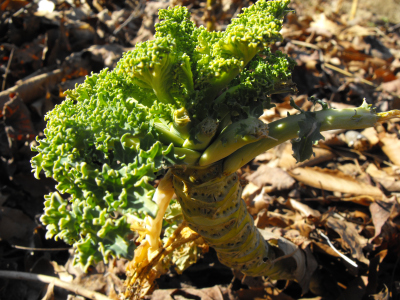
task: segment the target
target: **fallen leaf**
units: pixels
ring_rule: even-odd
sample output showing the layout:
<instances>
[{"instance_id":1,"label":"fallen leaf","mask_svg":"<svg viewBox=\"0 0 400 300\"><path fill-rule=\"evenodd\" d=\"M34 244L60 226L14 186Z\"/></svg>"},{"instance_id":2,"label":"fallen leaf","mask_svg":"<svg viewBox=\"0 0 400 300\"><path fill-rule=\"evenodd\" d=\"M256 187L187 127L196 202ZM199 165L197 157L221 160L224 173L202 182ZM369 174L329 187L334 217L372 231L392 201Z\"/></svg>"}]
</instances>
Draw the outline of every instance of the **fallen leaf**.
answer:
<instances>
[{"instance_id":1,"label":"fallen leaf","mask_svg":"<svg viewBox=\"0 0 400 300\"><path fill-rule=\"evenodd\" d=\"M390 136L391 135L386 135L385 137L381 138L382 148L383 152L387 155L391 162L398 166L400 166L400 153L399 148L400 150L400 141L398 138Z\"/></svg>"},{"instance_id":2,"label":"fallen leaf","mask_svg":"<svg viewBox=\"0 0 400 300\"><path fill-rule=\"evenodd\" d=\"M311 208L307 205L293 199L290 199L290 203L293 208L301 213L301 215L307 218L313 217L314 218L319 218L321 217L321 213L318 211Z\"/></svg>"},{"instance_id":3,"label":"fallen leaf","mask_svg":"<svg viewBox=\"0 0 400 300\"><path fill-rule=\"evenodd\" d=\"M338 155L334 154L331 150L317 147L313 147L313 155L307 160L298 164L293 156L292 146L289 142L280 154L280 158L278 164L279 167L288 170L297 167L313 166L328 161L330 161Z\"/></svg>"},{"instance_id":4,"label":"fallen leaf","mask_svg":"<svg viewBox=\"0 0 400 300\"><path fill-rule=\"evenodd\" d=\"M304 168L296 168L288 172L290 175L297 180L307 185L325 190L339 192L347 194L360 195L367 195L375 197L380 199L384 196L382 191L378 188L367 184L358 182L357 180L350 176L346 175L341 172L336 170L324 169L317 167L310 168L310 167Z\"/></svg>"},{"instance_id":5,"label":"fallen leaf","mask_svg":"<svg viewBox=\"0 0 400 300\"><path fill-rule=\"evenodd\" d=\"M340 258L341 256L336 252L326 243L315 241L312 242L313 247L313 251L315 251L327 254L334 257Z\"/></svg>"},{"instance_id":6,"label":"fallen leaf","mask_svg":"<svg viewBox=\"0 0 400 300\"><path fill-rule=\"evenodd\" d=\"M313 22L311 22L310 27L320 29L318 30L324 29L335 35L339 33L341 30L341 29L336 22L334 22L327 18L327 16L323 13L322 13L317 16L314 17L315 21Z\"/></svg>"},{"instance_id":7,"label":"fallen leaf","mask_svg":"<svg viewBox=\"0 0 400 300\"><path fill-rule=\"evenodd\" d=\"M18 95L13 96L15 97L11 97L9 101L4 104L3 111L2 113L5 119L7 138L8 136L9 141L32 140L36 134L33 124L30 117L30 113L28 109L24 103Z\"/></svg>"},{"instance_id":8,"label":"fallen leaf","mask_svg":"<svg viewBox=\"0 0 400 300\"><path fill-rule=\"evenodd\" d=\"M400 95L400 78L397 78L397 79L387 82L381 84L381 86L382 90L387 92L394 93Z\"/></svg>"},{"instance_id":9,"label":"fallen leaf","mask_svg":"<svg viewBox=\"0 0 400 300\"><path fill-rule=\"evenodd\" d=\"M326 225L330 228L337 232L341 237L341 244L344 249L349 249L351 253L351 256L368 265L369 264L369 260L365 258L363 253L363 249L367 244L368 242L366 238L362 236L358 233L359 229L357 228L358 226L353 223L342 220L337 219L333 217L329 217L327 220Z\"/></svg>"},{"instance_id":10,"label":"fallen leaf","mask_svg":"<svg viewBox=\"0 0 400 300\"><path fill-rule=\"evenodd\" d=\"M390 200L386 201L377 201L371 204L369 208L371 212L372 220L373 223L375 227L375 234L371 239L371 241L377 237L381 233L381 229L388 219L390 217L392 209L395 205L395 201L393 200Z\"/></svg>"},{"instance_id":11,"label":"fallen leaf","mask_svg":"<svg viewBox=\"0 0 400 300\"><path fill-rule=\"evenodd\" d=\"M373 197L364 195L360 195L362 196L347 197L335 198L336 199L330 198L329 199L340 201L351 202L352 202L359 205L368 206L376 200Z\"/></svg>"},{"instance_id":12,"label":"fallen leaf","mask_svg":"<svg viewBox=\"0 0 400 300\"><path fill-rule=\"evenodd\" d=\"M309 241L308 237L309 237L310 232L312 232L316 228L307 224L302 221L299 221L294 224L286 228L285 230L288 229L285 233L283 237L289 240L295 244L295 245L299 246Z\"/></svg>"},{"instance_id":13,"label":"fallen leaf","mask_svg":"<svg viewBox=\"0 0 400 300\"><path fill-rule=\"evenodd\" d=\"M248 212L252 215L256 215L257 213L263 209L268 209L268 208L270 204L273 200L268 194L265 190L265 188L263 188L259 194L254 197L255 198L250 201L246 201Z\"/></svg>"},{"instance_id":14,"label":"fallen leaf","mask_svg":"<svg viewBox=\"0 0 400 300\"><path fill-rule=\"evenodd\" d=\"M388 175L385 171L382 171L377 168L374 164L369 164L366 170L366 173L370 175L375 181L380 183L387 191L392 192L399 192L400 190L400 182L396 177Z\"/></svg>"},{"instance_id":15,"label":"fallen leaf","mask_svg":"<svg viewBox=\"0 0 400 300\"><path fill-rule=\"evenodd\" d=\"M265 187L267 188L266 192L280 191L292 188L295 183L295 181L288 173L283 170L279 168L272 168L267 165L263 164L256 171L250 175L245 178L254 184L259 187Z\"/></svg>"},{"instance_id":16,"label":"fallen leaf","mask_svg":"<svg viewBox=\"0 0 400 300\"><path fill-rule=\"evenodd\" d=\"M289 226L294 223L294 218L287 215L284 215L276 212L268 211L264 209L259 212L255 221L256 228L257 227L263 229L267 227L279 227L284 228Z\"/></svg>"},{"instance_id":17,"label":"fallen leaf","mask_svg":"<svg viewBox=\"0 0 400 300\"><path fill-rule=\"evenodd\" d=\"M150 297L146 297L146 299L157 300L180 299L184 300L185 299L190 299L213 300L225 300L224 295L228 293L227 289L222 289L218 286L214 286L210 288L198 289L192 288L174 289L158 290L154 291ZM222 290L224 290L224 294L223 294ZM237 298L231 298L233 300Z\"/></svg>"},{"instance_id":18,"label":"fallen leaf","mask_svg":"<svg viewBox=\"0 0 400 300\"><path fill-rule=\"evenodd\" d=\"M371 127L366 129L365 129L362 131L361 132L362 135L366 137L369 142L371 146L372 147L378 144L379 143L379 139L378 134L375 128Z\"/></svg>"},{"instance_id":19,"label":"fallen leaf","mask_svg":"<svg viewBox=\"0 0 400 300\"><path fill-rule=\"evenodd\" d=\"M312 275L317 268L318 264L311 252L309 248L301 249L294 244L290 241L276 235L268 231L264 230L260 230L262 237L271 244L277 244L279 248L283 253L285 255L290 255L296 262L296 269L292 271L294 276L301 287L303 292L304 293L308 291Z\"/></svg>"},{"instance_id":20,"label":"fallen leaf","mask_svg":"<svg viewBox=\"0 0 400 300\"><path fill-rule=\"evenodd\" d=\"M245 204L250 205L251 201L257 196L261 189L262 188L250 182L244 187L242 194L242 199L247 203Z\"/></svg>"},{"instance_id":21,"label":"fallen leaf","mask_svg":"<svg viewBox=\"0 0 400 300\"><path fill-rule=\"evenodd\" d=\"M380 292L378 294L372 295L371 296L372 299L377 300L389 300L390 298L390 294L389 290L386 285L385 285L384 289Z\"/></svg>"}]
</instances>

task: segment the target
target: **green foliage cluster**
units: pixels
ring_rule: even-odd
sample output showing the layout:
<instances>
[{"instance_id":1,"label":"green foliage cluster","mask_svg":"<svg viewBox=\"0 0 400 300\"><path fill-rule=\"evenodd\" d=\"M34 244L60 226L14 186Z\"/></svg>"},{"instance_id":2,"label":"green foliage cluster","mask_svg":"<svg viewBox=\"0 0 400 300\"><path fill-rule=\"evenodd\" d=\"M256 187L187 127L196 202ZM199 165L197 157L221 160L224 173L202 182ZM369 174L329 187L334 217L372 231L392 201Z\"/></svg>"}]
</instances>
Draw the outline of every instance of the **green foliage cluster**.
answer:
<instances>
[{"instance_id":1,"label":"green foliage cluster","mask_svg":"<svg viewBox=\"0 0 400 300\"><path fill-rule=\"evenodd\" d=\"M44 132L45 136L33 150L39 153L31 160L35 175L38 179L41 172L57 181L57 191L46 196L45 211L41 220L47 227L47 237L55 237L75 246L76 250L75 262L87 268L90 263L113 256L130 258L134 248L133 234L129 228L128 218L140 220L146 215L155 215L158 206L151 200L154 193L153 181L168 168L178 165L196 165L204 152L208 154L201 159L204 165L210 164L213 154L204 150L219 140L216 136L225 131L223 145L232 145L239 139L243 145L266 136L257 119L265 108L270 107L270 94L294 91L294 86L290 79L290 73L293 63L287 56L279 52L273 54L267 46L281 39L282 18L288 11L288 0L276 1L260 0L233 20L224 32L207 32L205 28L195 26L187 9L182 6L159 11L160 23L156 25L156 39L137 44L135 49L124 54L114 70L105 70L87 77L84 83L69 91L65 100L46 115L47 126ZM224 151L221 157L226 157L237 149L228 147ZM249 118L254 121L241 121Z\"/></svg>"}]
</instances>

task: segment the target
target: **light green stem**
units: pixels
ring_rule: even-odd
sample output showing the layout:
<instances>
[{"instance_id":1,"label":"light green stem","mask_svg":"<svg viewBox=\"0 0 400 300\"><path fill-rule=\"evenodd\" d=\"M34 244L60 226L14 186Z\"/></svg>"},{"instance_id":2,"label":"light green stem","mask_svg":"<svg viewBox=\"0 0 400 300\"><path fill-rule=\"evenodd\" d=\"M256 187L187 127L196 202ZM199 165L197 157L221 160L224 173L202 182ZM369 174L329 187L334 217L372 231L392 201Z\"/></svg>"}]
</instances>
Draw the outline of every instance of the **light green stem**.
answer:
<instances>
[{"instance_id":1,"label":"light green stem","mask_svg":"<svg viewBox=\"0 0 400 300\"><path fill-rule=\"evenodd\" d=\"M160 122L156 122L155 121L154 126L159 135L160 141L165 144L173 143L175 147L176 146L180 146L184 143L184 139L180 138L177 134L177 132L171 132L171 128L168 126Z\"/></svg>"},{"instance_id":2,"label":"light green stem","mask_svg":"<svg viewBox=\"0 0 400 300\"><path fill-rule=\"evenodd\" d=\"M194 165L199 159L201 155L201 153L197 151L191 149L176 147L174 147L174 153L180 157L185 156L184 161L186 164L190 165Z\"/></svg>"},{"instance_id":3,"label":"light green stem","mask_svg":"<svg viewBox=\"0 0 400 300\"><path fill-rule=\"evenodd\" d=\"M274 147L290 139L298 137L299 125L299 121L304 120L305 114L298 114L281 119L273 122L268 125L269 133L270 138L263 139L245 146L239 149L225 159L224 164L224 175L233 173L257 156ZM348 130L355 129L362 129L374 126L378 122L384 121L400 115L400 111L396 110L383 113L376 113L365 103L358 108L340 109L328 109L316 112L315 117L321 124L320 131L339 129L344 129Z\"/></svg>"},{"instance_id":4,"label":"light green stem","mask_svg":"<svg viewBox=\"0 0 400 300\"><path fill-rule=\"evenodd\" d=\"M226 157L245 145L249 144L268 136L268 133L266 124L256 118L251 117L234 123L228 126L203 153L199 161L199 166L206 166Z\"/></svg>"}]
</instances>

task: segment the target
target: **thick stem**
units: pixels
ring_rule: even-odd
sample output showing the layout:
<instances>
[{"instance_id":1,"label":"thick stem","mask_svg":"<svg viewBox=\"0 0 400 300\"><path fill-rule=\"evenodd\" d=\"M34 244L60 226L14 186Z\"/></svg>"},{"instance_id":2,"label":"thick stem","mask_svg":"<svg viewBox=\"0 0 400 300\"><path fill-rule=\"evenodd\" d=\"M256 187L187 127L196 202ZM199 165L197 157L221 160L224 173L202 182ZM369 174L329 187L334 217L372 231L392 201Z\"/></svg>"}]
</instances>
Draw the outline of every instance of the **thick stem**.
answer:
<instances>
[{"instance_id":1,"label":"thick stem","mask_svg":"<svg viewBox=\"0 0 400 300\"><path fill-rule=\"evenodd\" d=\"M224 175L231 174L246 164L258 155L288 140L298 137L299 125L299 121L305 120L305 114L298 114L281 119L273 122L268 125L269 135L272 139L268 138L252 143L241 148L225 159L224 164ZM315 117L317 121L321 123L320 131L339 129L362 129L374 126L376 123L400 116L400 111L396 110L383 113L375 113L365 102L362 106L352 109L339 109L341 110L329 109L315 112Z\"/></svg>"},{"instance_id":2,"label":"thick stem","mask_svg":"<svg viewBox=\"0 0 400 300\"><path fill-rule=\"evenodd\" d=\"M303 268L304 261L297 263L290 255L286 257L284 252L265 241L255 226L252 216L248 213L245 202L241 198L241 188L236 173L226 176L222 176L222 163L217 163L206 168L198 167L190 167L183 169L171 169L174 176L173 182L176 195L181 205L184 218L190 228L200 234L206 242L216 250L219 260L225 265L239 270L245 274L252 276L269 276L275 279L297 280L294 271L298 268Z\"/></svg>"}]
</instances>

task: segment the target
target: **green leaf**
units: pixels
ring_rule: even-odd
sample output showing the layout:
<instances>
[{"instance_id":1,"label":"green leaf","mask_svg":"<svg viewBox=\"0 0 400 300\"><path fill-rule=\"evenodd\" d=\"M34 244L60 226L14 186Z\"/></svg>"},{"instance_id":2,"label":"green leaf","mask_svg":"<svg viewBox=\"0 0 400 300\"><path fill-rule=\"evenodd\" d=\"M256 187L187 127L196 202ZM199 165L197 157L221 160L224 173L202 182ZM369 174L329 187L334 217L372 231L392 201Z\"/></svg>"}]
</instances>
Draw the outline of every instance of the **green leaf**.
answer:
<instances>
[{"instance_id":1,"label":"green leaf","mask_svg":"<svg viewBox=\"0 0 400 300\"><path fill-rule=\"evenodd\" d=\"M292 145L293 155L299 163L300 162L304 161L310 158L313 153L312 146L320 140L325 138L321 135L320 130L321 123L315 117L315 113L309 112L303 112L305 118L298 122L300 130L299 131L299 137L291 141Z\"/></svg>"}]
</instances>

